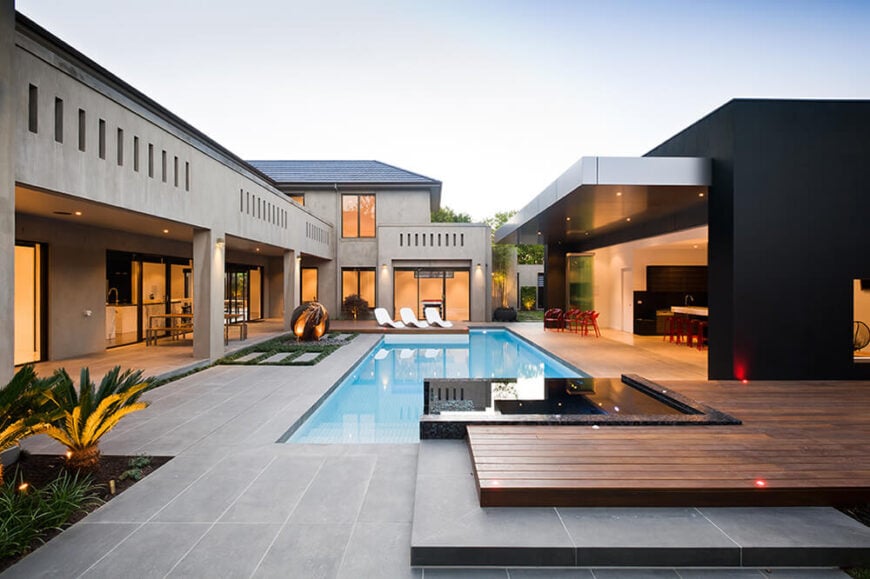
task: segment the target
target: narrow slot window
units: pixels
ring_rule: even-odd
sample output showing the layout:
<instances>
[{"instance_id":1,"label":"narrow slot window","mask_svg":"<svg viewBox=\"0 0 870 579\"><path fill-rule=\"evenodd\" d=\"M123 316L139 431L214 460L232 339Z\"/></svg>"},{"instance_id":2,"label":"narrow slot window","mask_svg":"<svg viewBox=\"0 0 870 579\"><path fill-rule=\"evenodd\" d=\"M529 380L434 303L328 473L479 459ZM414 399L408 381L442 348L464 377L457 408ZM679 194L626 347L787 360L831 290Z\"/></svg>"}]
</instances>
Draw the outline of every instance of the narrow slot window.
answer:
<instances>
[{"instance_id":1,"label":"narrow slot window","mask_svg":"<svg viewBox=\"0 0 870 579\"><path fill-rule=\"evenodd\" d=\"M174 187L178 188L179 184L179 160L177 156L174 156L173 174L174 180Z\"/></svg>"},{"instance_id":2,"label":"narrow slot window","mask_svg":"<svg viewBox=\"0 0 870 579\"><path fill-rule=\"evenodd\" d=\"M54 114L55 128L55 141L59 143L63 143L64 136L63 125L63 100L59 98L55 98Z\"/></svg>"},{"instance_id":3,"label":"narrow slot window","mask_svg":"<svg viewBox=\"0 0 870 579\"><path fill-rule=\"evenodd\" d=\"M162 182L167 183L167 153L164 149L162 152L161 159L162 178Z\"/></svg>"},{"instance_id":4,"label":"narrow slot window","mask_svg":"<svg viewBox=\"0 0 870 579\"><path fill-rule=\"evenodd\" d=\"M78 149L83 152L86 151L86 112L82 109L78 109Z\"/></svg>"},{"instance_id":5,"label":"narrow slot window","mask_svg":"<svg viewBox=\"0 0 870 579\"><path fill-rule=\"evenodd\" d=\"M148 176L153 179L154 176L154 145L149 143L148 148Z\"/></svg>"},{"instance_id":6,"label":"narrow slot window","mask_svg":"<svg viewBox=\"0 0 870 579\"><path fill-rule=\"evenodd\" d=\"M140 167L139 166L139 140L138 136L134 136L133 141L133 168L135 172L139 172Z\"/></svg>"},{"instance_id":7,"label":"narrow slot window","mask_svg":"<svg viewBox=\"0 0 870 579\"><path fill-rule=\"evenodd\" d=\"M124 162L124 131L122 128L118 128L116 137L117 143L117 166L123 166Z\"/></svg>"},{"instance_id":8,"label":"narrow slot window","mask_svg":"<svg viewBox=\"0 0 870 579\"><path fill-rule=\"evenodd\" d=\"M28 102L28 122L29 132L38 133L38 87L31 84L29 85Z\"/></svg>"},{"instance_id":9,"label":"narrow slot window","mask_svg":"<svg viewBox=\"0 0 870 579\"><path fill-rule=\"evenodd\" d=\"M185 191L190 191L190 164L189 162L185 162Z\"/></svg>"},{"instance_id":10,"label":"narrow slot window","mask_svg":"<svg viewBox=\"0 0 870 579\"><path fill-rule=\"evenodd\" d=\"M461 234L460 235L460 246L464 247L464 233L463 233Z\"/></svg>"},{"instance_id":11,"label":"narrow slot window","mask_svg":"<svg viewBox=\"0 0 870 579\"><path fill-rule=\"evenodd\" d=\"M102 159L106 159L106 121L100 118L99 123L98 140L99 138L98 149L99 157Z\"/></svg>"},{"instance_id":12,"label":"narrow slot window","mask_svg":"<svg viewBox=\"0 0 870 579\"><path fill-rule=\"evenodd\" d=\"M240 212L244 212L244 193L243 189L240 189Z\"/></svg>"}]
</instances>

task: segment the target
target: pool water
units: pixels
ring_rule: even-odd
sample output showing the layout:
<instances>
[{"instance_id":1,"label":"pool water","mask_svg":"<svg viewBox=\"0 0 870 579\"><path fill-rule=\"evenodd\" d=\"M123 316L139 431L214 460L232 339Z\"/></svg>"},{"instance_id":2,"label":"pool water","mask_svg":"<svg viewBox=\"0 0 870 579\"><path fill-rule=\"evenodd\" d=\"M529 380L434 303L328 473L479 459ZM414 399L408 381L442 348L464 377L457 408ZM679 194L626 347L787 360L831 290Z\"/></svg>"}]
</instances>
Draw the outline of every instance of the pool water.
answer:
<instances>
[{"instance_id":1,"label":"pool water","mask_svg":"<svg viewBox=\"0 0 870 579\"><path fill-rule=\"evenodd\" d=\"M517 378L516 390L543 388L544 378L565 378L586 377L584 373L559 361L507 330L471 329L467 335L447 334L443 335L397 334L387 335L372 351L355 366L347 377L302 425L293 430L287 442L293 443L410 443L419 441L419 419L423 410L423 380L431 378Z\"/></svg>"}]
</instances>

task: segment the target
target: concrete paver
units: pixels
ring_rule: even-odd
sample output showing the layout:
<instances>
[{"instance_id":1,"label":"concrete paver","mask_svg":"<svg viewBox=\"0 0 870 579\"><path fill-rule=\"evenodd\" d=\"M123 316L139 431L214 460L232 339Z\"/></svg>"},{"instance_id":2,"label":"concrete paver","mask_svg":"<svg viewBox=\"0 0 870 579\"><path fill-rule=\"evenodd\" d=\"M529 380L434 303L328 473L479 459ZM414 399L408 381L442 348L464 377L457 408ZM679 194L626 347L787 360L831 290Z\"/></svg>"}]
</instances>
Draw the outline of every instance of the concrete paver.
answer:
<instances>
[{"instance_id":1,"label":"concrete paver","mask_svg":"<svg viewBox=\"0 0 870 579\"><path fill-rule=\"evenodd\" d=\"M128 417L106 438L104 450L119 454L170 454L174 459L3 573L2 577L155 575L173 577L426 577L608 577L679 576L672 570L537 569L533 568L465 569L411 568L408 554L417 523L413 510L427 504L443 510L440 520L429 523L428 532L441 537L481 534L493 522L504 530L491 538L510 540L513 536L555 537L569 545L575 540L552 510L534 508L514 519L507 510L491 513L477 507L467 449L451 441L433 441L422 454L419 445L317 445L275 444L276 440L381 337L363 333L314 366L219 366L180 379L145 395L153 404L148 410ZM125 350L129 353L141 352L151 375L154 369L188 367L191 359L157 360L158 356L180 349L161 346ZM661 372L673 377L680 363L667 355L696 355L685 350L659 355ZM774 572L772 576L822 578L844 575L834 569L812 569L791 575ZM61 451L52 441L33 436L24 446L36 452ZM426 500L414 499L418 471L429 487ZM103 365L136 365L114 350ZM655 358L655 352L641 352L641 359ZM738 569L740 578L758 570ZM697 364L688 364L690 375L699 372ZM590 343L598 350L605 345L603 340ZM726 569L710 576L729 577ZM257 341L254 336L239 348Z\"/></svg>"}]
</instances>

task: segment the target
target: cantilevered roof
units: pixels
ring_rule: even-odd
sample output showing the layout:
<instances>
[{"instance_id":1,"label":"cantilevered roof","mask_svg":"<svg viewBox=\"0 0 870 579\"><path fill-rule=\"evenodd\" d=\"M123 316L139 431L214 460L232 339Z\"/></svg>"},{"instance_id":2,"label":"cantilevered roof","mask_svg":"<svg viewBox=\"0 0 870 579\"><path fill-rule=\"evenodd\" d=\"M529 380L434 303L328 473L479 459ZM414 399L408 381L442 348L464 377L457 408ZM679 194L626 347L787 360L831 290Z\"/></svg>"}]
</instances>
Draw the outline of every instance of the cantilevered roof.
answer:
<instances>
[{"instance_id":1,"label":"cantilevered roof","mask_svg":"<svg viewBox=\"0 0 870 579\"><path fill-rule=\"evenodd\" d=\"M566 244L576 250L593 248L707 224L706 204L707 188L711 182L711 160L706 158L684 157L583 157L517 213L511 220L496 232L495 242Z\"/></svg>"},{"instance_id":2,"label":"cantilevered roof","mask_svg":"<svg viewBox=\"0 0 870 579\"><path fill-rule=\"evenodd\" d=\"M441 185L440 181L375 160L253 160L247 162L280 184L306 184L361 183Z\"/></svg>"}]
</instances>

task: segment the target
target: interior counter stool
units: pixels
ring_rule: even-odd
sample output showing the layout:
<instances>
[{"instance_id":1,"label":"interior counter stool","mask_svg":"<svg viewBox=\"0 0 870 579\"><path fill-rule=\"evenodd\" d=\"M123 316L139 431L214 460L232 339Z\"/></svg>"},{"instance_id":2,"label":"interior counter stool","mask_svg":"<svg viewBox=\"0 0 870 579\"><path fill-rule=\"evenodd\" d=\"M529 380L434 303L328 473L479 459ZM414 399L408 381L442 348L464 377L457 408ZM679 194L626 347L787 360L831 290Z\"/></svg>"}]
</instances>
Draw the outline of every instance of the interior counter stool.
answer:
<instances>
[{"instance_id":1,"label":"interior counter stool","mask_svg":"<svg viewBox=\"0 0 870 579\"><path fill-rule=\"evenodd\" d=\"M701 320L696 320L697 326L695 333L697 340L697 346L698 350L703 350L708 343L707 330L708 332L708 322Z\"/></svg>"}]
</instances>

